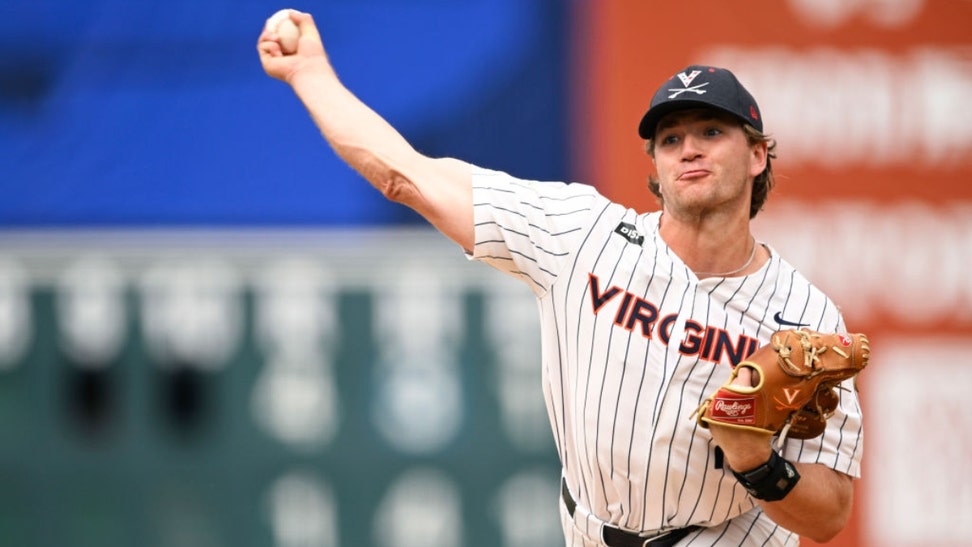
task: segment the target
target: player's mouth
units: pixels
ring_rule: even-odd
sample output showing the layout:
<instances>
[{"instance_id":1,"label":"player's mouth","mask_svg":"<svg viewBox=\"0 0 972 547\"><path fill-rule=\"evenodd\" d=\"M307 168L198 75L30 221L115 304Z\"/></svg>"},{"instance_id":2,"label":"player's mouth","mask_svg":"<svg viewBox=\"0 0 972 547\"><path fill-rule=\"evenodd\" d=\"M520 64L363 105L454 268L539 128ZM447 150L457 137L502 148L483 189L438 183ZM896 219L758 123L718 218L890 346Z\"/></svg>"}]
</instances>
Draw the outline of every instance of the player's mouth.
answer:
<instances>
[{"instance_id":1,"label":"player's mouth","mask_svg":"<svg viewBox=\"0 0 972 547\"><path fill-rule=\"evenodd\" d=\"M683 180L690 181L700 179L710 175L710 171L703 169L693 169L684 172L679 175L678 180Z\"/></svg>"}]
</instances>

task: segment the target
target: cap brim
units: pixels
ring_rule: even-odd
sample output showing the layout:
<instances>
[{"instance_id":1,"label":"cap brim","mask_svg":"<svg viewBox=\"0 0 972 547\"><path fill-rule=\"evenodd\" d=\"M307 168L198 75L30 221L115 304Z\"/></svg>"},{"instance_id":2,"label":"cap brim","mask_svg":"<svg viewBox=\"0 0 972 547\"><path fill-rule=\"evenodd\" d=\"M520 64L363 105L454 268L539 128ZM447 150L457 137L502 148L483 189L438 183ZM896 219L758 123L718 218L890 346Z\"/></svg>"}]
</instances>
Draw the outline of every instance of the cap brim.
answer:
<instances>
[{"instance_id":1,"label":"cap brim","mask_svg":"<svg viewBox=\"0 0 972 547\"><path fill-rule=\"evenodd\" d=\"M655 106L649 109L643 117L639 125L638 132L640 137L644 139L653 139L657 125L661 118L668 114L676 111L694 108L706 108L718 110L732 115L738 118L737 114L727 109L711 103L707 102L689 99L670 101Z\"/></svg>"}]
</instances>

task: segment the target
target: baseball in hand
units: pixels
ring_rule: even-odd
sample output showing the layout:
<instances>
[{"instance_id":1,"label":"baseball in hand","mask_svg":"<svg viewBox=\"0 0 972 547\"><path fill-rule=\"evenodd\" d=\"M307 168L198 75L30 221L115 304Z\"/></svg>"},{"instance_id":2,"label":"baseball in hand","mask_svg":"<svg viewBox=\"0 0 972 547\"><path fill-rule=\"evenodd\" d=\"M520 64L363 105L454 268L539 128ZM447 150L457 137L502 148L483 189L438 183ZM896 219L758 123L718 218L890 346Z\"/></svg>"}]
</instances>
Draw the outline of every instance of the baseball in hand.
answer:
<instances>
[{"instance_id":1,"label":"baseball in hand","mask_svg":"<svg viewBox=\"0 0 972 547\"><path fill-rule=\"evenodd\" d=\"M275 32L279 38L281 50L284 54L294 54L297 50L299 37L300 33L298 27L290 18L291 9L282 9L273 14L267 21L266 28Z\"/></svg>"}]
</instances>

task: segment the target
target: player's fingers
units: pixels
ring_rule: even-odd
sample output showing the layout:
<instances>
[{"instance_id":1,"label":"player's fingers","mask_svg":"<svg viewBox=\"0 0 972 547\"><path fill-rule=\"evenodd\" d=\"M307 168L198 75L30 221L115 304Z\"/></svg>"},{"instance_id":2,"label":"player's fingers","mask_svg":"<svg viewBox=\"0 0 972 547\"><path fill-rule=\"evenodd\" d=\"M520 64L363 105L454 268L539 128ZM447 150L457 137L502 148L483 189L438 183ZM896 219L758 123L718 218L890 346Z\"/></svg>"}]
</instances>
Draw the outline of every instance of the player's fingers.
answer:
<instances>
[{"instance_id":1,"label":"player's fingers","mask_svg":"<svg viewBox=\"0 0 972 547\"><path fill-rule=\"evenodd\" d=\"M301 39L309 38L319 42L321 39L318 30L311 14L298 11L299 10L291 10L290 13L291 20L298 26Z\"/></svg>"},{"instance_id":2,"label":"player's fingers","mask_svg":"<svg viewBox=\"0 0 972 547\"><path fill-rule=\"evenodd\" d=\"M258 37L257 41L257 45L258 49L265 43L279 42L279 37L275 31L275 27L271 27L265 26Z\"/></svg>"},{"instance_id":3,"label":"player's fingers","mask_svg":"<svg viewBox=\"0 0 972 547\"><path fill-rule=\"evenodd\" d=\"M732 383L736 385L747 387L752 387L758 385L758 371L753 370L753 368L746 366L741 366L736 368L736 377Z\"/></svg>"},{"instance_id":4,"label":"player's fingers","mask_svg":"<svg viewBox=\"0 0 972 547\"><path fill-rule=\"evenodd\" d=\"M261 39L256 46L261 57L279 57L283 55L279 42L274 40Z\"/></svg>"},{"instance_id":5,"label":"player's fingers","mask_svg":"<svg viewBox=\"0 0 972 547\"><path fill-rule=\"evenodd\" d=\"M747 367L737 367L735 380L733 382L734 384L746 386L751 386L751 369Z\"/></svg>"}]
</instances>

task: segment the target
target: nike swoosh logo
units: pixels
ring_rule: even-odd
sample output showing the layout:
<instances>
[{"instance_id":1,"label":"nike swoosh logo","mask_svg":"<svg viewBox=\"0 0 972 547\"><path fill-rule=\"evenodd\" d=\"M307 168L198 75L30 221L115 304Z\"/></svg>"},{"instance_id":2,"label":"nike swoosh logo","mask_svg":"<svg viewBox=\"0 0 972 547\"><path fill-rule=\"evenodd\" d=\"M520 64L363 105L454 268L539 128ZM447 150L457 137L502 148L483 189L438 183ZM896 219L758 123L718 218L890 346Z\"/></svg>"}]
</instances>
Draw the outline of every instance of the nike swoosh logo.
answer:
<instances>
[{"instance_id":1,"label":"nike swoosh logo","mask_svg":"<svg viewBox=\"0 0 972 547\"><path fill-rule=\"evenodd\" d=\"M809 324L800 323L796 322L789 321L781 317L781 312L776 312L773 318L779 325L784 326L795 326L793 327L809 326Z\"/></svg>"}]
</instances>

